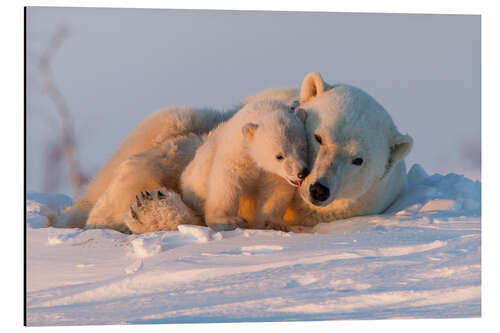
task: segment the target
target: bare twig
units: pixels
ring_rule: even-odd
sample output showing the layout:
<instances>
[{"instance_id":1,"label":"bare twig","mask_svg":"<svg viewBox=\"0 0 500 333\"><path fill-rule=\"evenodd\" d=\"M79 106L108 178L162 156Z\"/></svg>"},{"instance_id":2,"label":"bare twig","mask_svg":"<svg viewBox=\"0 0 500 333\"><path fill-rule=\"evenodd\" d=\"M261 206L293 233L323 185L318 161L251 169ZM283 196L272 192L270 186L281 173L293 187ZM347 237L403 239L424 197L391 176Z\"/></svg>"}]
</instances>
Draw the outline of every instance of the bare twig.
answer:
<instances>
[{"instance_id":1,"label":"bare twig","mask_svg":"<svg viewBox=\"0 0 500 333\"><path fill-rule=\"evenodd\" d=\"M70 176L70 183L74 194L78 194L82 187L87 183L88 179L82 172L79 166L72 118L67 104L62 94L55 84L51 73L50 66L52 60L55 53L63 41L68 35L69 31L67 26L62 26L57 30L40 59L39 67L42 78L43 89L54 103L56 107L56 111L62 122L62 142L61 146L67 162ZM52 152L53 156L57 155Z\"/></svg>"}]
</instances>

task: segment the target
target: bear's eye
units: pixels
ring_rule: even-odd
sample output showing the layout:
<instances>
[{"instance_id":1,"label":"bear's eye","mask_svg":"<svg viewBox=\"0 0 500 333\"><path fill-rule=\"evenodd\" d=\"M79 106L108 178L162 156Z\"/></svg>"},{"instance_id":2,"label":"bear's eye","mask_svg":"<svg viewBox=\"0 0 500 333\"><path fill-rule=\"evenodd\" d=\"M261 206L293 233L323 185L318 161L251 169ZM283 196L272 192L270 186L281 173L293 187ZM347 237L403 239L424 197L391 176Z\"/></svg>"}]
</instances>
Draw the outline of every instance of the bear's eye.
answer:
<instances>
[{"instance_id":1,"label":"bear's eye","mask_svg":"<svg viewBox=\"0 0 500 333\"><path fill-rule=\"evenodd\" d=\"M352 164L355 165L359 166L362 165L363 161L363 159L358 157L359 158L356 158L352 160Z\"/></svg>"},{"instance_id":2,"label":"bear's eye","mask_svg":"<svg viewBox=\"0 0 500 333\"><path fill-rule=\"evenodd\" d=\"M283 155L279 154L277 154L276 157L277 160L283 160L284 159Z\"/></svg>"},{"instance_id":3,"label":"bear's eye","mask_svg":"<svg viewBox=\"0 0 500 333\"><path fill-rule=\"evenodd\" d=\"M321 136L320 136L316 134L314 136L316 140L319 144L322 144L322 140Z\"/></svg>"}]
</instances>

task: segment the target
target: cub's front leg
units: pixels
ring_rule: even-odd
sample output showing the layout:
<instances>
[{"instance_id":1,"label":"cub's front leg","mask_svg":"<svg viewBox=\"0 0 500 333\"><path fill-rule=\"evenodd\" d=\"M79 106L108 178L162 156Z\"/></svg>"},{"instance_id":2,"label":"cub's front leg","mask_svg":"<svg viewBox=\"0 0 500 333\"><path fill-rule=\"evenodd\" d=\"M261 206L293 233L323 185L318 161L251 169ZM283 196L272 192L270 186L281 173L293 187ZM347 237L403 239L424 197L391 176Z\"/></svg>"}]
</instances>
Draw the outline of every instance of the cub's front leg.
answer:
<instances>
[{"instance_id":1,"label":"cub's front leg","mask_svg":"<svg viewBox=\"0 0 500 333\"><path fill-rule=\"evenodd\" d=\"M238 183L238 177L233 177L230 172L227 172L225 176L222 176L223 172L217 173L211 172L208 180L207 189L207 196L205 204L205 223L211 228L216 231L231 230L238 228L244 228L248 227L248 223L244 218L237 216L239 201L241 190L241 184Z\"/></svg>"},{"instance_id":2,"label":"cub's front leg","mask_svg":"<svg viewBox=\"0 0 500 333\"><path fill-rule=\"evenodd\" d=\"M292 200L296 189L285 180L283 178L273 174L266 174L260 182L258 190L257 205L255 217L255 227L258 229L271 229L285 231L290 231L288 226L284 220L283 222L283 216Z\"/></svg>"}]
</instances>

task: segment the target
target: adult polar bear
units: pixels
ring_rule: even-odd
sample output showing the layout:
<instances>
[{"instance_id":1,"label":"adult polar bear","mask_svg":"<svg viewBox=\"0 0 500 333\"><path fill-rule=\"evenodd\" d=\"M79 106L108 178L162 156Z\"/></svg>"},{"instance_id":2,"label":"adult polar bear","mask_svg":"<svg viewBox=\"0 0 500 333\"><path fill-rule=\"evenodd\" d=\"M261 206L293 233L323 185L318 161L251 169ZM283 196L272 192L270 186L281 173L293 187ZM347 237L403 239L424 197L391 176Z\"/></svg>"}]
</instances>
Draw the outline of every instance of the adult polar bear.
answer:
<instances>
[{"instance_id":1,"label":"adult polar bear","mask_svg":"<svg viewBox=\"0 0 500 333\"><path fill-rule=\"evenodd\" d=\"M412 137L399 133L387 111L370 96L360 89L346 85L327 85L318 73L310 73L304 78L300 91L295 89L280 89L263 92L247 99L244 103L270 98L274 98L290 104L298 99L300 107L307 112L306 126L311 172L297 192L284 218L289 225L312 226L319 223L355 216L382 213L406 187L406 174L404 158L412 147ZM129 135L75 204L51 219L52 225L82 227L108 227L124 231L128 230L121 221L123 215L127 213L130 205L137 194L148 189L166 187L178 192L180 175L202 142L201 136L232 116L237 110L223 111L172 108L160 111L148 117ZM251 216L252 212L243 212L242 216Z\"/></svg>"}]
</instances>

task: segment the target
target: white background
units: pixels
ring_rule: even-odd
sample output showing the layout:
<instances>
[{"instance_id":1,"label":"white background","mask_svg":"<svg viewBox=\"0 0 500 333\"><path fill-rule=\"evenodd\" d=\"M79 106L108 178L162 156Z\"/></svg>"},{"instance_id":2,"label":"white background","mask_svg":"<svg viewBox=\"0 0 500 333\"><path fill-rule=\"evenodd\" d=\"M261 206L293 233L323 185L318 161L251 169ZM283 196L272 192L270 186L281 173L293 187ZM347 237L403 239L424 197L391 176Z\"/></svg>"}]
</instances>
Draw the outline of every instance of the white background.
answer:
<instances>
[{"instance_id":1,"label":"white background","mask_svg":"<svg viewBox=\"0 0 500 333\"><path fill-rule=\"evenodd\" d=\"M268 1L256 1L236 4L229 1L210 1L210 8L202 2L159 1L54 1L49 3L42 1L10 2L2 7L1 30L3 44L2 61L2 110L5 117L2 133L2 147L8 151L3 156L3 180L2 202L6 215L3 222L7 226L2 243L2 257L7 264L2 271L8 276L2 280L4 288L2 300L4 304L2 327L7 323L20 328L22 324L22 265L22 259L23 173L23 5L92 6L123 7L238 9L373 12L482 14L482 97L482 128L483 150L482 172L483 194L483 319L453 320L372 321L368 322L351 321L310 323L227 324L202 325L204 330L240 330L247 331L265 328L274 329L279 328L296 330L313 329L330 330L419 331L425 330L492 331L496 325L498 289L495 284L499 282L497 264L498 242L496 238L497 233L498 213L493 211L496 204L496 189L499 185L498 178L498 150L495 143L499 142L497 124L499 105L496 99L498 86L495 79L498 74L498 39L497 34L499 30L497 8L485 1L438 1L434 0L402 5L399 1L365 1L325 4L319 1L289 1L286 6ZM121 330L137 329L156 330L172 329L181 330L202 329L196 325L186 325L162 326L142 326L112 327ZM71 328L78 330L89 329L84 327ZM67 328L44 328L48 330Z\"/></svg>"}]
</instances>

